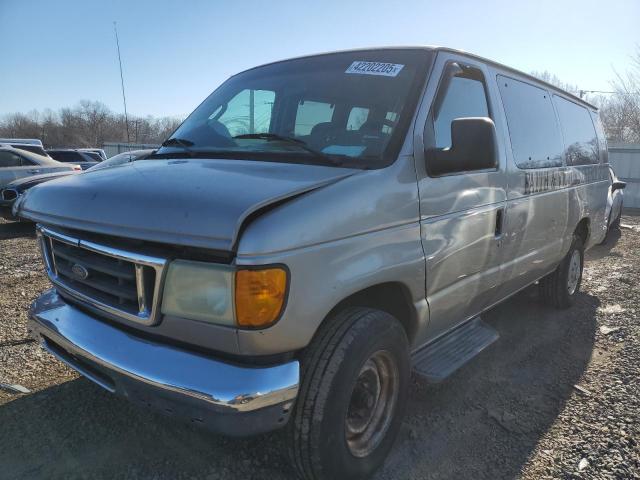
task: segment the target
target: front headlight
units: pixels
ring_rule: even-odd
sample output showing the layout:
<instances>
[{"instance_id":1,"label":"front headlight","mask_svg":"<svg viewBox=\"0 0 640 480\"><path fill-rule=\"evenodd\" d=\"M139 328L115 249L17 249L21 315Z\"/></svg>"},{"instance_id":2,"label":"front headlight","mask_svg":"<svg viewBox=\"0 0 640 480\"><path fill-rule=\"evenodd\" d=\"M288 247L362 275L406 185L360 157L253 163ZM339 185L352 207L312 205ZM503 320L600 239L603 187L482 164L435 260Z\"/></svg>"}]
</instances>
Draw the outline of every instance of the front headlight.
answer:
<instances>
[{"instance_id":1,"label":"front headlight","mask_svg":"<svg viewBox=\"0 0 640 480\"><path fill-rule=\"evenodd\" d=\"M280 267L253 268L249 269L235 268L230 266L194 261L177 260L170 263L165 281L161 313L222 325L255 328L262 328L272 324L279 318L286 299L288 276L287 271Z\"/></svg>"},{"instance_id":2,"label":"front headlight","mask_svg":"<svg viewBox=\"0 0 640 480\"><path fill-rule=\"evenodd\" d=\"M232 267L201 262L177 260L170 263L165 281L162 305L162 313L166 315L173 315L191 319L227 325L234 325L233 302L233 277L234 273Z\"/></svg>"}]
</instances>

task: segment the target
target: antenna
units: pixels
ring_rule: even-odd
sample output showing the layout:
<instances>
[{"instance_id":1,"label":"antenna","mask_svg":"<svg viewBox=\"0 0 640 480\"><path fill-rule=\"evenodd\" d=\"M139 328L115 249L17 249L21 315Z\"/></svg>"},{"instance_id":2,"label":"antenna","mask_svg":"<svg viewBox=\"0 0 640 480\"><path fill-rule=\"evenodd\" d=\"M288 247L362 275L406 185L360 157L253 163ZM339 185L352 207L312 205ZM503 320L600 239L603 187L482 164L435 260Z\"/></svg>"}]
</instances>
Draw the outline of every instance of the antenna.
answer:
<instances>
[{"instance_id":1,"label":"antenna","mask_svg":"<svg viewBox=\"0 0 640 480\"><path fill-rule=\"evenodd\" d=\"M121 83L123 99L125 118L127 138L127 143L130 143L129 127L126 103L125 91L122 66L118 35L117 30L117 25L115 21L113 23L116 40L117 49L121 79Z\"/></svg>"}]
</instances>

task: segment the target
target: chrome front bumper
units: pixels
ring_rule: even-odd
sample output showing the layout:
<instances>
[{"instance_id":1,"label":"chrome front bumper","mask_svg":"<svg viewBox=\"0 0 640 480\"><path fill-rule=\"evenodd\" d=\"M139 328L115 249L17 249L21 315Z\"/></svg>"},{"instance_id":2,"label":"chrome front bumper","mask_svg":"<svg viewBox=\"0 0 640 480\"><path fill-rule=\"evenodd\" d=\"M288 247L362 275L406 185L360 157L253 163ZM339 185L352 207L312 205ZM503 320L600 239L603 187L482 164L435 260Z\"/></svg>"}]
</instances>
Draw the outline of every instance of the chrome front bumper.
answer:
<instances>
[{"instance_id":1,"label":"chrome front bumper","mask_svg":"<svg viewBox=\"0 0 640 480\"><path fill-rule=\"evenodd\" d=\"M32 305L29 312L31 333L53 355L105 389L124 396L138 403L156 408L166 414L179 417L229 435L247 435L272 430L286 424L298 391L299 377L299 362L293 361L273 366L259 367L241 366L225 362L197 353L140 338L97 319L67 303L52 289L43 293Z\"/></svg>"}]
</instances>

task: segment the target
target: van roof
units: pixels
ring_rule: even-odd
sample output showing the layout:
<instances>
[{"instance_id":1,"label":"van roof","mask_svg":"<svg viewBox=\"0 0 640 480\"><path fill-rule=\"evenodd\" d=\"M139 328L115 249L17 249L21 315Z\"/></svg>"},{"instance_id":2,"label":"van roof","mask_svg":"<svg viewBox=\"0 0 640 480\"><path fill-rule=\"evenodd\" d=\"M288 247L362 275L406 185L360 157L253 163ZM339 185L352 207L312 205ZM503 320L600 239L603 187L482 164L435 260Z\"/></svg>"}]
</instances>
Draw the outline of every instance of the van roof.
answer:
<instances>
[{"instance_id":1,"label":"van roof","mask_svg":"<svg viewBox=\"0 0 640 480\"><path fill-rule=\"evenodd\" d=\"M259 66L275 64L291 60L307 58L319 56L329 55L337 53L345 53L363 51L388 50L422 50L434 52L440 51L453 53L468 57L516 74L542 85L553 91L558 92L591 109L597 111L597 107L572 93L567 91L527 73L492 60L469 52L449 47L424 45L426 46L396 46L370 47L323 52L314 54L298 56L267 63ZM249 69L247 71L260 67L256 66Z\"/></svg>"}]
</instances>

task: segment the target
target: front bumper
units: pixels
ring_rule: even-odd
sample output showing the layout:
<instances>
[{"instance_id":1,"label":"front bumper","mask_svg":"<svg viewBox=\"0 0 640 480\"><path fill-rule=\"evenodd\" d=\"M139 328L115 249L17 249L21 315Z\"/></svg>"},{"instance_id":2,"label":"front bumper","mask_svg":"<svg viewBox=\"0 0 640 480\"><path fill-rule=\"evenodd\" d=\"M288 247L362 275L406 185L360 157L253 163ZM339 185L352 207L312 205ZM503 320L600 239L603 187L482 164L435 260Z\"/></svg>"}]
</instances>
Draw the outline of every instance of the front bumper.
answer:
<instances>
[{"instance_id":1,"label":"front bumper","mask_svg":"<svg viewBox=\"0 0 640 480\"><path fill-rule=\"evenodd\" d=\"M273 366L260 367L242 366L221 361L208 356L144 339L114 327L87 314L62 299L53 288L41 295L31 306L29 313L29 327L33 336L53 355L83 375L109 391L126 397L133 401L156 409L166 414L179 417L218 432L230 435L248 435L273 430L286 424L298 391L299 377L299 362L293 361Z\"/></svg>"}]
</instances>

